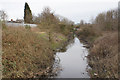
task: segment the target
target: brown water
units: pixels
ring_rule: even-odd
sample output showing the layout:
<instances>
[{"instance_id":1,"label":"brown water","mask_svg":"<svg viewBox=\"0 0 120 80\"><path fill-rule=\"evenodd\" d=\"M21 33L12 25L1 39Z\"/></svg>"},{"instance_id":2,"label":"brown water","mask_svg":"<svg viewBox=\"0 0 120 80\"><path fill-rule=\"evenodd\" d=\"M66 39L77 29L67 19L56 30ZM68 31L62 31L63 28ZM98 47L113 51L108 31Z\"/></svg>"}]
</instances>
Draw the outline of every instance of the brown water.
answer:
<instances>
[{"instance_id":1,"label":"brown water","mask_svg":"<svg viewBox=\"0 0 120 80\"><path fill-rule=\"evenodd\" d=\"M88 55L88 50L84 47L82 46L84 46L79 40L76 36L74 39L74 42L70 44L67 46L67 50L64 52L58 52L56 53L56 57L54 65L54 69L57 68L55 69L59 71L56 72L57 76L56 74L55 78L90 78L90 76L89 76L87 71L88 65L86 56Z\"/></svg>"}]
</instances>

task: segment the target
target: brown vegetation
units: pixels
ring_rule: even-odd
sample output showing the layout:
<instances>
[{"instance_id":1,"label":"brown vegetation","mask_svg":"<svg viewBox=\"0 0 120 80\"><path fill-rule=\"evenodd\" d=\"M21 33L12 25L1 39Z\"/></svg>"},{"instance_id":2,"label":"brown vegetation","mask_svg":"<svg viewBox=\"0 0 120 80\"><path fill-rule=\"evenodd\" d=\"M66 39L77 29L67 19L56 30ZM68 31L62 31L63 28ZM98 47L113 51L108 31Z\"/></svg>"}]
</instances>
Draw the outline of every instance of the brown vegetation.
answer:
<instances>
[{"instance_id":1,"label":"brown vegetation","mask_svg":"<svg viewBox=\"0 0 120 80\"><path fill-rule=\"evenodd\" d=\"M96 39L94 43L93 42L93 46L90 50L89 59L90 59L89 63L90 65L93 69L92 71L91 69L91 73L90 71L92 77L108 78L118 78L118 33L116 32L108 32L110 33L106 33L102 36ZM94 76L94 73L99 74L96 76Z\"/></svg>"},{"instance_id":2,"label":"brown vegetation","mask_svg":"<svg viewBox=\"0 0 120 80\"><path fill-rule=\"evenodd\" d=\"M102 78L118 78L118 11L116 10L112 10L108 11L104 13L100 13L95 19L96 20L93 20L92 24L84 24L76 25L80 27L80 29L76 32L78 36L83 42L87 43L87 45L90 45L90 50L89 48L90 54L88 56L89 61L88 61L91 68L89 72L90 72L90 76L93 78L97 78L95 77Z\"/></svg>"},{"instance_id":3,"label":"brown vegetation","mask_svg":"<svg viewBox=\"0 0 120 80\"><path fill-rule=\"evenodd\" d=\"M36 74L41 75L42 75L41 73L47 69L53 64L54 58L54 51L58 48L62 46L62 43L66 41L67 39L68 34L71 33L73 26L70 22L69 24L69 20L65 19L60 21L53 13L52 14L48 8L45 8L43 12L41 14L39 23L37 23L38 26L34 28L32 28L29 26L25 26L25 28L21 27L8 27L4 24L1 26L3 26L2 37L3 54L2 61L4 67L3 70L3 78L30 78L35 76ZM39 73L41 74L38 74Z\"/></svg>"},{"instance_id":4,"label":"brown vegetation","mask_svg":"<svg viewBox=\"0 0 120 80\"><path fill-rule=\"evenodd\" d=\"M64 34L58 33L53 32L51 36L52 38L51 43L49 40L49 33L47 31L43 33L39 28L29 28L31 29L20 27L7 27L3 29L2 34L3 34L2 37L3 54L2 61L4 67L3 70L3 78L21 78L19 77L23 78L27 78L34 77L36 74L41 75L43 71L46 71L46 69L50 68L53 63L54 59L54 51L62 45L61 43L65 42L67 40L65 35ZM41 74L37 74L39 73L41 73Z\"/></svg>"},{"instance_id":5,"label":"brown vegetation","mask_svg":"<svg viewBox=\"0 0 120 80\"><path fill-rule=\"evenodd\" d=\"M44 69L52 64L53 56L53 52L50 46L50 43L41 37L39 37L39 35L30 31L31 30L27 30L21 27L17 28L14 28L10 27L10 28L5 29L4 28L2 37L3 45L3 58L2 62L4 67L3 70L3 76L4 78L8 78L13 77L11 78L18 77L22 77L22 78L34 76L33 75L38 72L42 69Z\"/></svg>"},{"instance_id":6,"label":"brown vegetation","mask_svg":"<svg viewBox=\"0 0 120 80\"><path fill-rule=\"evenodd\" d=\"M61 33L67 36L71 31L72 33L73 27L74 22L73 24L73 22L65 18L60 19L61 17L60 16L56 16L51 10L49 7L45 7L47 8L44 8L42 13L41 14L37 14L39 15L32 18L34 18L33 22L38 24L38 27L41 29L46 31L46 29L49 33L50 35L52 32Z\"/></svg>"}]
</instances>

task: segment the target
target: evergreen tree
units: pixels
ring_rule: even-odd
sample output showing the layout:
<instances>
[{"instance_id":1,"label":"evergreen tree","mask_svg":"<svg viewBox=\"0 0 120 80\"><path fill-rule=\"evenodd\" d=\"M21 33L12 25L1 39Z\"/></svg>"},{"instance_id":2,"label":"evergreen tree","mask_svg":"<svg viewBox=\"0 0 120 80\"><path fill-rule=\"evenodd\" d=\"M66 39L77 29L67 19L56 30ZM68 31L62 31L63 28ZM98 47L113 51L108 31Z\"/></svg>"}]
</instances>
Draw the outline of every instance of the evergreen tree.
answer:
<instances>
[{"instance_id":1,"label":"evergreen tree","mask_svg":"<svg viewBox=\"0 0 120 80\"><path fill-rule=\"evenodd\" d=\"M28 4L29 3L25 3L24 14L24 22L27 23L32 23L32 13Z\"/></svg>"}]
</instances>

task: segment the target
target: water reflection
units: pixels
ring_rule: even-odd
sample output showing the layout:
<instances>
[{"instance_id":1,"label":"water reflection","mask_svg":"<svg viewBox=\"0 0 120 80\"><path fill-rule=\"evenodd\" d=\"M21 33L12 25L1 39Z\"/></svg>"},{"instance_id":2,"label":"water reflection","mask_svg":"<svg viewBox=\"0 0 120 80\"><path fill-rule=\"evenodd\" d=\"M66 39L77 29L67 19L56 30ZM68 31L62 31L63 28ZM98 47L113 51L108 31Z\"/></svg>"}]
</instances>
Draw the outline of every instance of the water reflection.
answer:
<instances>
[{"instance_id":1,"label":"water reflection","mask_svg":"<svg viewBox=\"0 0 120 80\"><path fill-rule=\"evenodd\" d=\"M82 46L85 46L81 43L80 43L79 39L75 37L71 44L70 44L65 48L68 49L64 52L57 52L56 55L55 62L53 66L53 72L54 72L56 73L54 77L55 78L89 78L89 76L86 70L86 69L88 65L86 56L88 55L88 50Z\"/></svg>"},{"instance_id":2,"label":"water reflection","mask_svg":"<svg viewBox=\"0 0 120 80\"><path fill-rule=\"evenodd\" d=\"M88 65L86 56L88 55L88 50L84 47L82 46L84 46L79 40L76 36L73 40L69 41L69 45L64 47L63 48L61 52L59 51L57 52L55 56L55 60L52 67L51 66L51 71L49 71L49 75L45 76L47 75L43 75L40 77L49 78L90 78L86 69L88 67L90 67Z\"/></svg>"}]
</instances>

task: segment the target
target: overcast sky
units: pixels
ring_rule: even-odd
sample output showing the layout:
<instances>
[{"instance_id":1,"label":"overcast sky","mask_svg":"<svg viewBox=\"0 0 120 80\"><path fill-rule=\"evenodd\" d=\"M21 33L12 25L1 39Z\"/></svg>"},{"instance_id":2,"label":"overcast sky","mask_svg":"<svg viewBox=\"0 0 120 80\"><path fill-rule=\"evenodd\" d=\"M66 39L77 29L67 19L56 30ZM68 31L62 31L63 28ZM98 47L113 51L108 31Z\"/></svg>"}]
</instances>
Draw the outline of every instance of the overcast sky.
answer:
<instances>
[{"instance_id":1,"label":"overcast sky","mask_svg":"<svg viewBox=\"0 0 120 80\"><path fill-rule=\"evenodd\" d=\"M6 11L8 15L8 19L10 20L11 19L16 20L17 18L22 19L24 15L24 6L25 2L29 2L28 3L31 9L33 14L37 15L37 14L42 12L43 8L47 6L51 8L55 13L56 14L58 14L67 18L75 22L75 23L79 23L81 19L87 21L85 22L89 22L91 18L93 18L99 13L109 10L114 9L118 7L118 1L120 0L0 0L0 10L4 10Z\"/></svg>"}]
</instances>

